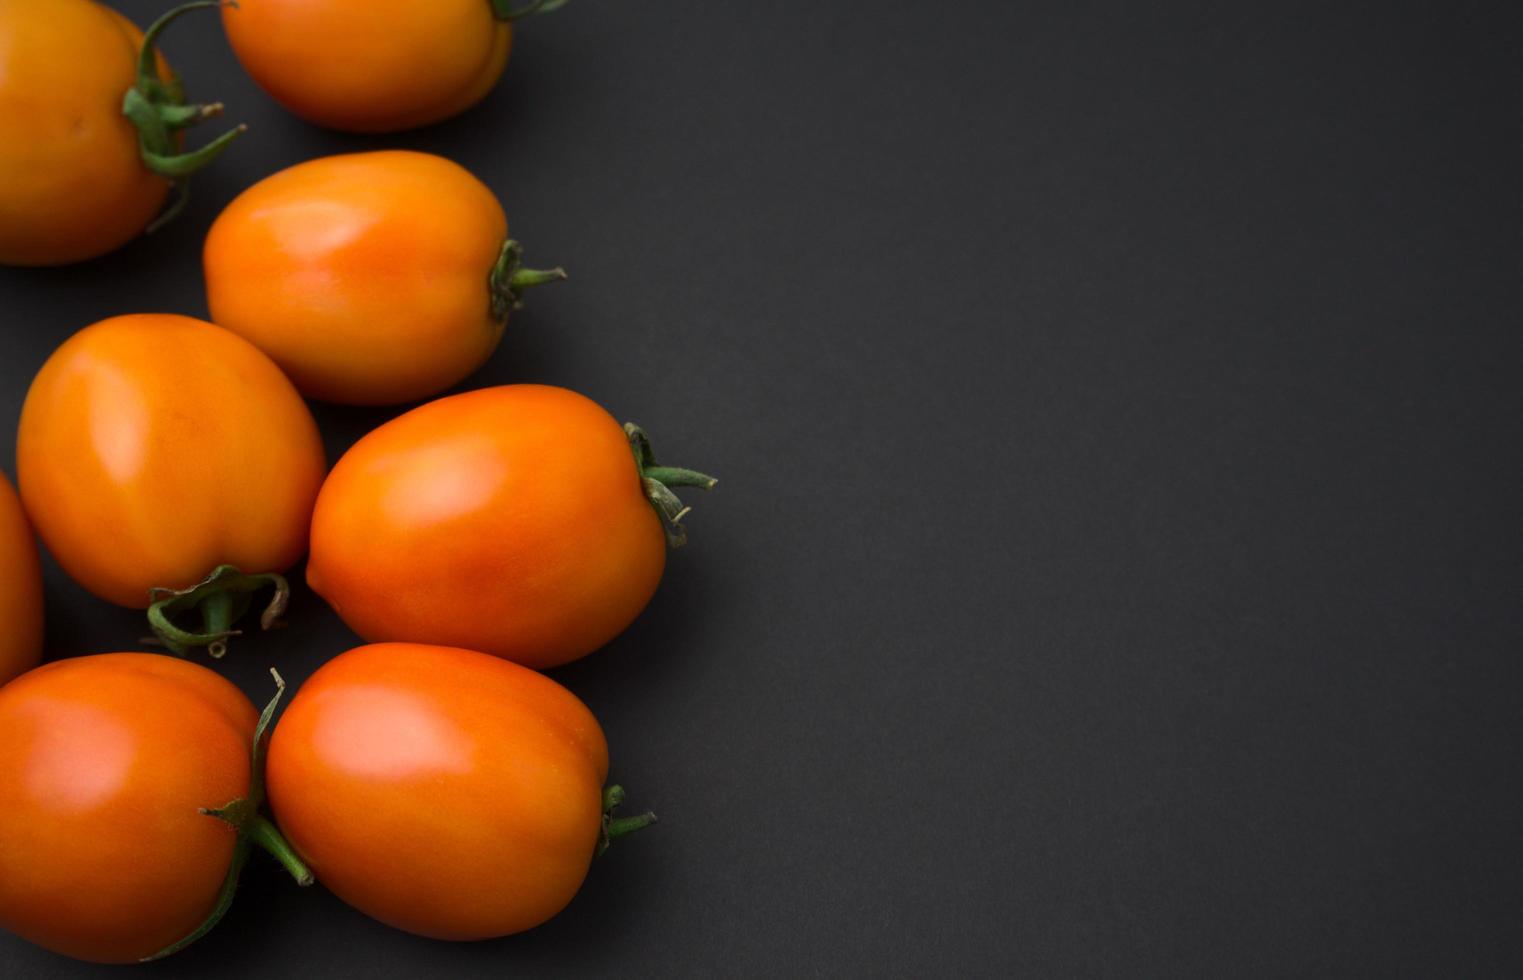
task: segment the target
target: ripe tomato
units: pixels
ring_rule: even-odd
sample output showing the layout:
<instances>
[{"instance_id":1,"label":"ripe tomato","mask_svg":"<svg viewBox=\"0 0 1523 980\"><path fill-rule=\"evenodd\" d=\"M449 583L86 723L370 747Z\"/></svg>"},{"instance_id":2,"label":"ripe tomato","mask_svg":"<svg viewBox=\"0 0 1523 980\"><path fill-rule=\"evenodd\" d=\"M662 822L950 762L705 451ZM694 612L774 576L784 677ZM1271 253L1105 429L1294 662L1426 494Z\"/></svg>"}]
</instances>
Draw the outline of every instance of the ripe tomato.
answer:
<instances>
[{"instance_id":1,"label":"ripe tomato","mask_svg":"<svg viewBox=\"0 0 1523 980\"><path fill-rule=\"evenodd\" d=\"M0 0L0 265L49 265L79 261L111 251L141 233L162 209L172 184L179 184L218 155L243 128L239 127L193 153L179 154L179 131L220 111L221 105L186 105L178 80L155 54L154 41L166 25L181 12L216 3L191 3L166 14L145 35L118 13L91 0Z\"/></svg>"},{"instance_id":2,"label":"ripe tomato","mask_svg":"<svg viewBox=\"0 0 1523 980\"><path fill-rule=\"evenodd\" d=\"M381 644L353 649L324 664L297 692L271 738L267 769L271 807L291 844L330 890L355 908L394 927L436 939L473 940L507 935L541 924L563 909L581 886L593 858L611 839L655 821L652 814L616 820L609 815L623 795L616 786L603 791L609 761L604 735L590 711L570 692L543 675L473 651L410 644Z\"/></svg>"},{"instance_id":3,"label":"ripe tomato","mask_svg":"<svg viewBox=\"0 0 1523 980\"><path fill-rule=\"evenodd\" d=\"M687 470L655 466L642 432L627 432L597 403L566 389L536 385L512 385L468 392L427 403L370 432L342 457L323 486L313 517L308 582L364 639L439 643L485 651L538 669L580 658L615 637L641 612L657 588L665 564L664 513L672 543L680 543L681 506L668 486L713 486L713 479Z\"/></svg>"},{"instance_id":4,"label":"ripe tomato","mask_svg":"<svg viewBox=\"0 0 1523 980\"><path fill-rule=\"evenodd\" d=\"M500 342L508 314L526 287L566 276L560 269L544 272L519 268L519 245L508 239L505 213L490 189L459 165L435 155L408 151L381 151L328 157L299 164L259 182L238 196L215 221L205 243L204 262L211 319L261 347L310 397L350 404L393 404L435 395L480 367Z\"/></svg>"},{"instance_id":5,"label":"ripe tomato","mask_svg":"<svg viewBox=\"0 0 1523 980\"><path fill-rule=\"evenodd\" d=\"M223 10L224 29L239 61L260 86L292 113L319 125L356 132L394 132L447 119L475 104L491 90L506 67L512 42L512 20L561 6L566 0L533 0L516 6L509 0L380 0L244 0Z\"/></svg>"},{"instance_id":6,"label":"ripe tomato","mask_svg":"<svg viewBox=\"0 0 1523 980\"><path fill-rule=\"evenodd\" d=\"M221 565L237 566L251 575L222 574L208 587L183 597L161 598L155 613L199 604L206 620L204 633L165 637L179 645L220 643L253 589L262 584L284 585L275 574L296 563L304 550L310 514L326 465L316 424L300 396L272 362L246 341L201 320L166 314L118 316L86 328L65 342L40 369L24 403L17 440L17 470L22 500L44 542L63 568L90 592L122 606L148 607L151 589L187 590Z\"/></svg>"},{"instance_id":7,"label":"ripe tomato","mask_svg":"<svg viewBox=\"0 0 1523 980\"><path fill-rule=\"evenodd\" d=\"M262 734L257 710L236 687L208 669L175 658L151 654L116 653L56 661L33 670L0 689L0 925L54 952L95 962L132 962L153 956L196 936L224 912L251 841L270 848L304 884L312 879L267 820L257 815L260 781L252 776L253 746Z\"/></svg>"},{"instance_id":8,"label":"ripe tomato","mask_svg":"<svg viewBox=\"0 0 1523 980\"><path fill-rule=\"evenodd\" d=\"M0 685L38 664L41 658L43 639L43 597L39 559L31 529L8 479L0 474L0 625Z\"/></svg>"}]
</instances>

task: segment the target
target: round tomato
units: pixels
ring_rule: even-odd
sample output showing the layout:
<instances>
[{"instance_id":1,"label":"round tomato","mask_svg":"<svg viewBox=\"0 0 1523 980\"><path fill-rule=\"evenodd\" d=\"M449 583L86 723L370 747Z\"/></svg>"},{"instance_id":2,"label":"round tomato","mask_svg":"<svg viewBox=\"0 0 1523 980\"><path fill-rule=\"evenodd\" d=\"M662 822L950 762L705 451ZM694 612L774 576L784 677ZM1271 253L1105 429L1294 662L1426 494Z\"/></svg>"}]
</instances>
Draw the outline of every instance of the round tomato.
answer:
<instances>
[{"instance_id":1,"label":"round tomato","mask_svg":"<svg viewBox=\"0 0 1523 980\"><path fill-rule=\"evenodd\" d=\"M566 0L428 0L245 0L223 8L223 23L238 60L261 87L291 112L318 125L355 132L393 132L417 127L452 117L479 101L492 89L507 64L512 41L512 21L524 15L560 7Z\"/></svg>"},{"instance_id":2,"label":"round tomato","mask_svg":"<svg viewBox=\"0 0 1523 980\"><path fill-rule=\"evenodd\" d=\"M277 574L297 562L304 550L312 507L324 473L325 459L316 424L304 402L275 364L247 342L204 321L165 313L113 317L82 330L63 344L40 369L24 403L17 440L17 477L26 510L51 553L74 579L100 598L128 607L150 606L150 590L160 590L150 613L165 640L180 645L219 645L257 587L274 584L279 602L284 584ZM203 611L203 632L180 632L166 615L193 606Z\"/></svg>"},{"instance_id":3,"label":"round tomato","mask_svg":"<svg viewBox=\"0 0 1523 980\"><path fill-rule=\"evenodd\" d=\"M668 539L681 544L681 507L670 486L713 486L712 478L686 470L656 466L642 432L621 426L595 402L566 389L536 385L513 385L467 392L422 405L366 435L341 458L322 488L313 518L308 581L364 639L439 643L481 650L536 668L555 666L588 654L620 633L648 603L662 576Z\"/></svg>"},{"instance_id":4,"label":"round tomato","mask_svg":"<svg viewBox=\"0 0 1523 980\"><path fill-rule=\"evenodd\" d=\"M139 234L161 213L170 189L213 160L241 130L241 126L192 153L179 153L179 131L220 111L221 105L186 105L179 81L155 52L154 42L167 23L184 11L217 3L191 3L167 13L144 34L118 13L90 0L0 0L0 265L49 265L80 261L113 250Z\"/></svg>"},{"instance_id":5,"label":"round tomato","mask_svg":"<svg viewBox=\"0 0 1523 980\"><path fill-rule=\"evenodd\" d=\"M259 781L253 777L254 745L262 734L258 711L236 687L208 669L175 658L151 654L117 653L63 660L43 665L0 688L0 926L60 954L97 962L133 962L171 951L210 928L225 907L251 842L269 847L304 884L312 879L266 818L258 817Z\"/></svg>"},{"instance_id":6,"label":"round tomato","mask_svg":"<svg viewBox=\"0 0 1523 980\"><path fill-rule=\"evenodd\" d=\"M480 367L498 345L509 313L526 287L566 277L564 271L521 269L519 245L508 238L505 213L491 190L460 166L436 155L407 151L380 151L319 158L282 171L243 191L214 222L205 244L204 263L211 319L261 347L312 398L351 404L393 404L435 395Z\"/></svg>"},{"instance_id":7,"label":"round tomato","mask_svg":"<svg viewBox=\"0 0 1523 980\"><path fill-rule=\"evenodd\" d=\"M39 558L31 529L8 479L0 474L0 623L5 624L0 631L0 685L38 664L41 658L43 639L43 596Z\"/></svg>"},{"instance_id":8,"label":"round tomato","mask_svg":"<svg viewBox=\"0 0 1523 980\"><path fill-rule=\"evenodd\" d=\"M519 932L545 922L566 906L581 886L593 858L611 839L653 822L653 814L614 820L610 812L622 798L622 789L602 789L608 767L607 743L593 715L572 693L541 674L473 651L409 644L382 644L357 648L330 660L303 685L284 713L271 740L266 772L273 814L292 845L328 888L348 904L394 927L436 939L477 940Z\"/></svg>"}]
</instances>

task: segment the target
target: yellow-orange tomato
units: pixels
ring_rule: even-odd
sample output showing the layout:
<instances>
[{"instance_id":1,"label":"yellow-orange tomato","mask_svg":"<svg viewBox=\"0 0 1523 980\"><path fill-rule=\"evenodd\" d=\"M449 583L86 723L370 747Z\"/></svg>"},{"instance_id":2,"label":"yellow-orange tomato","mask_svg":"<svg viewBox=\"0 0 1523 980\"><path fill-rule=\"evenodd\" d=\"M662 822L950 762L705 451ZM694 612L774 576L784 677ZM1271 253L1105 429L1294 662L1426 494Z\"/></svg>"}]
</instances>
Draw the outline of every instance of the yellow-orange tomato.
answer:
<instances>
[{"instance_id":1,"label":"yellow-orange tomato","mask_svg":"<svg viewBox=\"0 0 1523 980\"><path fill-rule=\"evenodd\" d=\"M499 344L509 312L523 288L565 276L559 269L546 272L518 268L518 244L508 240L505 212L490 189L459 165L436 155L407 151L379 151L321 158L288 168L248 188L217 218L205 242L204 263L211 319L259 346L284 369L304 395L348 404L393 404L435 395L480 367Z\"/></svg>"},{"instance_id":2,"label":"yellow-orange tomato","mask_svg":"<svg viewBox=\"0 0 1523 980\"><path fill-rule=\"evenodd\" d=\"M511 20L522 15L504 0L245 0L223 9L226 34L240 62L261 87L291 112L318 125L355 132L394 132L444 120L475 104L492 89L507 64L512 42ZM521 6L524 13L561 5L542 1Z\"/></svg>"},{"instance_id":3,"label":"yellow-orange tomato","mask_svg":"<svg viewBox=\"0 0 1523 980\"><path fill-rule=\"evenodd\" d=\"M0 625L0 685L31 668L40 661L43 637L43 598L39 560L31 529L8 479L0 474Z\"/></svg>"},{"instance_id":4,"label":"yellow-orange tomato","mask_svg":"<svg viewBox=\"0 0 1523 980\"><path fill-rule=\"evenodd\" d=\"M209 669L163 655L118 653L56 661L33 670L0 689L0 926L58 953L95 962L132 962L151 956L190 934L211 912L233 859L237 833L229 824L200 813L249 794L250 754L258 712L238 689Z\"/></svg>"},{"instance_id":5,"label":"yellow-orange tomato","mask_svg":"<svg viewBox=\"0 0 1523 980\"><path fill-rule=\"evenodd\" d=\"M267 763L268 793L276 820L293 846L325 885L344 901L386 924L435 939L472 940L508 935L541 924L564 908L581 886L595 853L612 837L650 823L654 816L604 820L607 807L623 797L617 787L603 792L609 761L604 735L590 711L572 693L541 674L473 651L411 644L381 644L354 649L329 661L302 686L275 727Z\"/></svg>"},{"instance_id":6,"label":"yellow-orange tomato","mask_svg":"<svg viewBox=\"0 0 1523 980\"><path fill-rule=\"evenodd\" d=\"M655 494L675 526L681 506L664 486L710 486L713 480L690 471L655 466L642 433L633 452L629 434L598 404L564 388L515 384L469 392L426 403L369 433L342 456L322 488L313 517L308 583L367 641L396 640L444 644L485 651L538 669L561 664L589 653L621 632L651 599L663 572L666 547L662 519L647 494Z\"/></svg>"},{"instance_id":7,"label":"yellow-orange tomato","mask_svg":"<svg viewBox=\"0 0 1523 980\"><path fill-rule=\"evenodd\" d=\"M166 64L159 58L154 76L140 77L137 65L144 34L118 13L90 0L0 0L0 265L49 265L80 261L109 252L141 233L162 209L171 186L214 158L233 133L198 153L179 155L175 129L150 124L146 135L124 113L124 95L140 87L138 112L161 119L188 110ZM184 122L198 121L221 108L202 107ZM145 149L158 154L152 161L143 154Z\"/></svg>"},{"instance_id":8,"label":"yellow-orange tomato","mask_svg":"<svg viewBox=\"0 0 1523 980\"><path fill-rule=\"evenodd\" d=\"M324 451L310 411L276 365L246 341L203 321L165 313L113 317L84 329L65 342L40 369L24 402L17 442L17 471L22 500L43 541L64 569L89 591L120 606L146 607L151 587L186 589L223 563L254 573L283 571L301 558L313 503L325 469Z\"/></svg>"}]
</instances>

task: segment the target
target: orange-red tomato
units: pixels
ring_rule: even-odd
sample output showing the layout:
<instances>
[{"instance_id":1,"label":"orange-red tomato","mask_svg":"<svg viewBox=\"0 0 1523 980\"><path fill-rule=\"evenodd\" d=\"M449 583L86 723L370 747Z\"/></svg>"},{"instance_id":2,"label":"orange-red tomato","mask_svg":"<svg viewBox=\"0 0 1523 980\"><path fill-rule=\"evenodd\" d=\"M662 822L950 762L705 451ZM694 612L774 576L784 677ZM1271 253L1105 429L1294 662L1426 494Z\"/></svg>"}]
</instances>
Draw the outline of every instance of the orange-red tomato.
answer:
<instances>
[{"instance_id":1,"label":"orange-red tomato","mask_svg":"<svg viewBox=\"0 0 1523 980\"><path fill-rule=\"evenodd\" d=\"M622 631L648 603L662 576L667 545L661 517L647 496L658 477L676 485L709 485L709 477L648 465L643 470L625 430L597 403L566 389L536 385L512 385L468 392L428 403L385 424L356 443L337 464L322 488L313 518L308 581L362 638L447 644L481 650L540 669L587 655Z\"/></svg>"},{"instance_id":2,"label":"orange-red tomato","mask_svg":"<svg viewBox=\"0 0 1523 980\"><path fill-rule=\"evenodd\" d=\"M141 233L162 209L173 181L181 180L212 159L235 133L194 154L179 154L176 131L148 120L146 133L124 114L124 96L137 85L143 90L136 111L159 120L189 111L167 65L159 58L155 74L140 78L137 65L144 35L120 14L91 0L0 0L0 265L50 265L85 260L115 249ZM203 118L221 107L206 107L191 118Z\"/></svg>"},{"instance_id":3,"label":"orange-red tomato","mask_svg":"<svg viewBox=\"0 0 1523 980\"><path fill-rule=\"evenodd\" d=\"M544 922L564 908L580 888L603 834L608 750L602 731L585 705L559 684L533 671L473 651L409 644L381 644L354 649L329 661L302 686L275 728L266 765L270 804L283 833L324 884L345 902L396 928L439 939L474 940L516 933ZM625 818L634 830L654 817Z\"/></svg>"},{"instance_id":4,"label":"orange-red tomato","mask_svg":"<svg viewBox=\"0 0 1523 980\"><path fill-rule=\"evenodd\" d=\"M504 0L244 0L223 10L226 34L240 62L261 87L291 112L319 125L356 132L394 132L444 120L475 104L492 89L507 64L512 42L511 19L525 12L559 6L561 2L526 2L514 9Z\"/></svg>"},{"instance_id":5,"label":"orange-red tomato","mask_svg":"<svg viewBox=\"0 0 1523 980\"><path fill-rule=\"evenodd\" d=\"M214 222L205 244L204 265L211 318L269 353L308 397L350 404L394 404L435 395L479 368L499 345L509 311L525 287L565 276L559 269L546 272L518 268L518 243L508 241L505 213L490 189L459 165L436 155L407 151L381 151L327 157L292 166L248 188Z\"/></svg>"},{"instance_id":6,"label":"orange-red tomato","mask_svg":"<svg viewBox=\"0 0 1523 980\"><path fill-rule=\"evenodd\" d=\"M119 653L56 661L25 674L0 689L0 926L58 953L96 962L132 962L150 956L191 933L212 910L233 858L237 832L229 824L198 812L244 797L250 789L250 753L257 717L253 704L232 684L203 667L163 655Z\"/></svg>"},{"instance_id":7,"label":"orange-red tomato","mask_svg":"<svg viewBox=\"0 0 1523 980\"><path fill-rule=\"evenodd\" d=\"M33 535L18 498L8 479L0 474L0 625L0 684L36 666L41 657L43 637L43 597L39 559Z\"/></svg>"},{"instance_id":8,"label":"orange-red tomato","mask_svg":"<svg viewBox=\"0 0 1523 980\"><path fill-rule=\"evenodd\" d=\"M154 587L183 589L201 580L218 565L234 564L246 572L278 572L296 563L304 550L310 514L326 465L315 421L301 398L274 363L243 339L203 321L164 313L113 317L84 329L65 342L42 367L26 396L17 439L17 470L21 496L40 536L63 568L91 593L123 606L144 608Z\"/></svg>"}]
</instances>

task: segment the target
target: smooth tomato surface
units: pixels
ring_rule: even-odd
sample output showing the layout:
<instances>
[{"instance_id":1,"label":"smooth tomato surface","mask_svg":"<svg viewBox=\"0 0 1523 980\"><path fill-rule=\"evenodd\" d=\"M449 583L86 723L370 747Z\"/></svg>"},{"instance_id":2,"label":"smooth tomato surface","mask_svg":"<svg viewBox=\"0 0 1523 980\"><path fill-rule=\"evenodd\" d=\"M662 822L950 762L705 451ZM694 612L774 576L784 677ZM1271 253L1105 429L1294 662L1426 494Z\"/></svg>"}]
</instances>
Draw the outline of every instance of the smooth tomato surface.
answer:
<instances>
[{"instance_id":1,"label":"smooth tomato surface","mask_svg":"<svg viewBox=\"0 0 1523 980\"><path fill-rule=\"evenodd\" d=\"M164 205L170 184L141 165L137 129L122 114L123 95L133 86L142 33L122 16L91 0L0 0L0 265L48 265L79 261L111 251L139 234ZM167 66L160 62L160 77L168 78Z\"/></svg>"},{"instance_id":2,"label":"smooth tomato surface","mask_svg":"<svg viewBox=\"0 0 1523 980\"><path fill-rule=\"evenodd\" d=\"M18 498L8 479L0 474L0 625L0 684L36 666L41 657L43 641L43 594L39 558L33 535Z\"/></svg>"},{"instance_id":3,"label":"smooth tomato surface","mask_svg":"<svg viewBox=\"0 0 1523 980\"><path fill-rule=\"evenodd\" d=\"M492 314L488 279L508 231L504 210L490 189L459 165L436 155L407 151L381 151L327 157L299 164L255 184L233 201L214 223L205 244L204 263L211 319L254 343L276 361L307 396L353 404L394 404L436 394L480 367L500 342L504 327ZM257 4L228 12L234 20Z\"/></svg>"},{"instance_id":4,"label":"smooth tomato surface","mask_svg":"<svg viewBox=\"0 0 1523 980\"><path fill-rule=\"evenodd\" d=\"M223 7L223 21L228 38L241 64L265 91L296 115L320 125L354 132L395 132L442 120L469 108L488 93L502 73L510 53L512 30L508 23L497 20L486 0L242 0L237 6Z\"/></svg>"},{"instance_id":5,"label":"smooth tomato surface","mask_svg":"<svg viewBox=\"0 0 1523 980\"><path fill-rule=\"evenodd\" d=\"M350 905L392 926L436 939L471 940L511 934L542 923L564 908L580 887L595 852L602 820L601 790L608 770L607 743L593 715L572 693L541 674L477 652L412 644L380 644L354 649L329 661L302 686L275 727L267 762L267 787L278 824L321 882Z\"/></svg>"},{"instance_id":6,"label":"smooth tomato surface","mask_svg":"<svg viewBox=\"0 0 1523 980\"><path fill-rule=\"evenodd\" d=\"M253 704L230 683L206 668L163 655L118 653L63 660L44 665L0 688L0 926L58 953L97 962L135 962L187 935L210 913L231 861L237 834L229 824L197 812L245 796L249 789L251 745L257 717Z\"/></svg>"},{"instance_id":7,"label":"smooth tomato surface","mask_svg":"<svg viewBox=\"0 0 1523 980\"><path fill-rule=\"evenodd\" d=\"M203 321L168 314L142 314L106 319L72 336L44 364L25 399L17 441L17 470L22 500L40 536L65 570L89 591L120 606L145 607L150 587L185 588L203 579L217 564L233 564L248 572L282 571L296 562L304 550L309 518L326 463L318 431L305 403L274 363L243 339Z\"/></svg>"},{"instance_id":8,"label":"smooth tomato surface","mask_svg":"<svg viewBox=\"0 0 1523 980\"><path fill-rule=\"evenodd\" d=\"M422 405L366 435L342 457L323 486L313 517L308 581L361 636L370 641L405 640L479 649L538 669L584 656L621 632L649 602L665 568L666 544L661 521L644 495L638 469L623 429L604 409L580 394L548 385L513 385L467 392Z\"/></svg>"}]
</instances>

